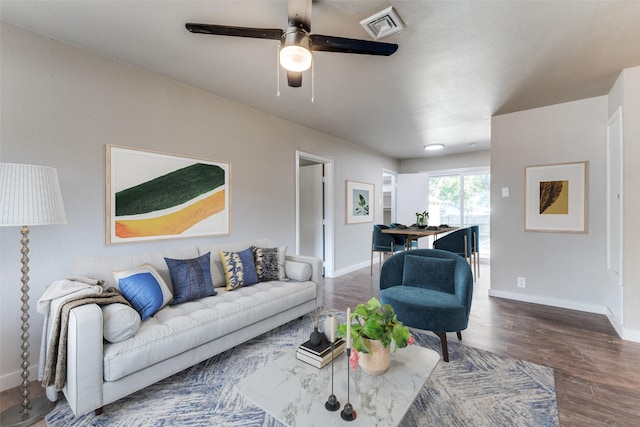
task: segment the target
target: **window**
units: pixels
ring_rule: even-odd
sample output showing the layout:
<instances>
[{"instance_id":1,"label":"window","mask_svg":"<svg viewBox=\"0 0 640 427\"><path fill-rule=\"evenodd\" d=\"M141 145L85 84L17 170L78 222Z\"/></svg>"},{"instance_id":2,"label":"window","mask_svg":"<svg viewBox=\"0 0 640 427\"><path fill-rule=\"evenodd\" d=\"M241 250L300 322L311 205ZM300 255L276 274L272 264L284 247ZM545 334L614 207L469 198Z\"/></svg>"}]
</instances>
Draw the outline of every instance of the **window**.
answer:
<instances>
[{"instance_id":1,"label":"window","mask_svg":"<svg viewBox=\"0 0 640 427\"><path fill-rule=\"evenodd\" d=\"M434 225L441 224L446 224L459 227L473 225L479 225L480 243L479 253L484 257L490 255L490 173L486 170L453 174L433 175L429 176L429 223Z\"/></svg>"}]
</instances>

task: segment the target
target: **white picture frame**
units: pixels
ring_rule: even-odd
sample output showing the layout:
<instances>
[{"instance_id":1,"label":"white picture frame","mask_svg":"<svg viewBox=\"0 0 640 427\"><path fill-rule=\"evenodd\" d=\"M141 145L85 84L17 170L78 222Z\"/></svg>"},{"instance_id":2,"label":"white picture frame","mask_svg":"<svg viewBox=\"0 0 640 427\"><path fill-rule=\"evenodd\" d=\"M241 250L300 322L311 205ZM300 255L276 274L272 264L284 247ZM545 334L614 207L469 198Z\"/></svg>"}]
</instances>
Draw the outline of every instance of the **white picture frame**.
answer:
<instances>
[{"instance_id":1,"label":"white picture frame","mask_svg":"<svg viewBox=\"0 0 640 427\"><path fill-rule=\"evenodd\" d=\"M525 204L524 227L525 231L553 232L588 233L587 199L588 189L588 161L579 162L532 166L525 167Z\"/></svg>"},{"instance_id":2,"label":"white picture frame","mask_svg":"<svg viewBox=\"0 0 640 427\"><path fill-rule=\"evenodd\" d=\"M346 180L346 224L353 224L373 222L374 216L375 184Z\"/></svg>"}]
</instances>

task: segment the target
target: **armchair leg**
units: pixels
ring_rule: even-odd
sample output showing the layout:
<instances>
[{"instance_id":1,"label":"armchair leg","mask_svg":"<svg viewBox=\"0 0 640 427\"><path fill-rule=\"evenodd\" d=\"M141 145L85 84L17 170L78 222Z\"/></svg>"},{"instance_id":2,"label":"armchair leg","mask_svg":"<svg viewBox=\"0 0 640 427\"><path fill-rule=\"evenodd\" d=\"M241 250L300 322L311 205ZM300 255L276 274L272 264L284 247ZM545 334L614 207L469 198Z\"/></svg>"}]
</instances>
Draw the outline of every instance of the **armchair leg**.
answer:
<instances>
[{"instance_id":1,"label":"armchair leg","mask_svg":"<svg viewBox=\"0 0 640 427\"><path fill-rule=\"evenodd\" d=\"M456 333L459 340L462 340L461 331L457 331Z\"/></svg>"},{"instance_id":2,"label":"armchair leg","mask_svg":"<svg viewBox=\"0 0 640 427\"><path fill-rule=\"evenodd\" d=\"M440 338L441 342L441 343L443 359L445 362L449 362L448 348L446 334L445 332L433 332Z\"/></svg>"}]
</instances>

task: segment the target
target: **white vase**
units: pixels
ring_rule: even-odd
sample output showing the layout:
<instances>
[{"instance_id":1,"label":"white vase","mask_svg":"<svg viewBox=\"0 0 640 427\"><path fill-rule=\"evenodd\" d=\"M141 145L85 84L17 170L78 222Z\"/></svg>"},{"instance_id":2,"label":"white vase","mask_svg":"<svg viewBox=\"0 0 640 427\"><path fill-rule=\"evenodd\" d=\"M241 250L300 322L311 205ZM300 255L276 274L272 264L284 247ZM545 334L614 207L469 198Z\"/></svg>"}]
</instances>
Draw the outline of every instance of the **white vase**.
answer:
<instances>
[{"instance_id":1,"label":"white vase","mask_svg":"<svg viewBox=\"0 0 640 427\"><path fill-rule=\"evenodd\" d=\"M378 375L382 374L388 370L390 362L390 346L384 347L381 341L377 340L370 340L363 337L363 344L369 349L369 353L359 353L359 359L358 364L368 375Z\"/></svg>"}]
</instances>

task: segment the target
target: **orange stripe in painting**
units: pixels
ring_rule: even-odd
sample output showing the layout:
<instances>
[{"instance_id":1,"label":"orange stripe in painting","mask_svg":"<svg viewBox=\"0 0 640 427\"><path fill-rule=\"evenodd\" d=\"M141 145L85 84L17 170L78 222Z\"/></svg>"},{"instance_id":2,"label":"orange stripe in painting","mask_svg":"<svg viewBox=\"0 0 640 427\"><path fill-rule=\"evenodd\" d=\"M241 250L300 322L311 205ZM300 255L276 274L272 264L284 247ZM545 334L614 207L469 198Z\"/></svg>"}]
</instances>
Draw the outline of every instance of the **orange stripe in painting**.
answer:
<instances>
[{"instance_id":1,"label":"orange stripe in painting","mask_svg":"<svg viewBox=\"0 0 640 427\"><path fill-rule=\"evenodd\" d=\"M197 223L209 217L214 214L221 212L225 207L225 191L222 190L210 196L184 208L180 211L154 218L135 220L115 220L115 233L117 237L123 238L142 237L180 234Z\"/></svg>"}]
</instances>

